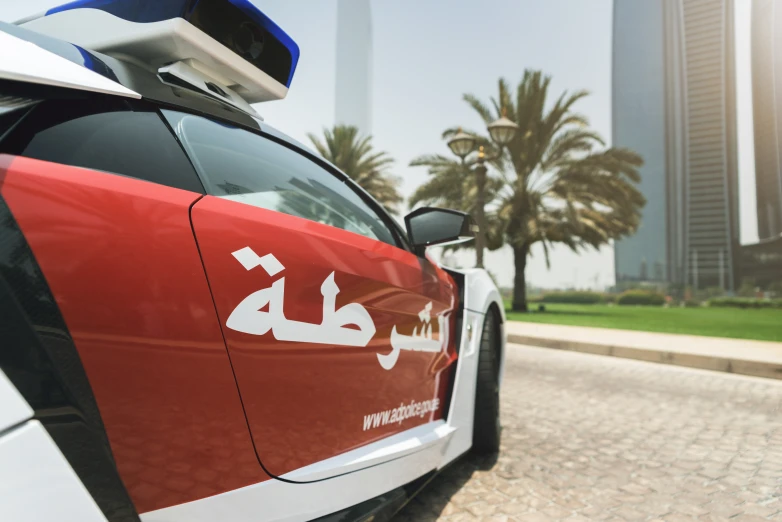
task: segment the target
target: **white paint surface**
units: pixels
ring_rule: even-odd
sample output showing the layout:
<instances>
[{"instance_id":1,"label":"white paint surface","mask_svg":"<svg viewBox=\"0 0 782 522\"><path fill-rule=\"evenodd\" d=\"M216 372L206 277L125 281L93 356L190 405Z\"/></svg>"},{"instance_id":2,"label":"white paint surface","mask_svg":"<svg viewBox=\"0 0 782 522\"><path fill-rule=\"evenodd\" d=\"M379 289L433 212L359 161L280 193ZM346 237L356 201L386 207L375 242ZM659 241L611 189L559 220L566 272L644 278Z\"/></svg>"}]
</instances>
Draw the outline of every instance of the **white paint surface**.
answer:
<instances>
[{"instance_id":1,"label":"white paint surface","mask_svg":"<svg viewBox=\"0 0 782 522\"><path fill-rule=\"evenodd\" d=\"M0 437L0 520L18 522L47 522L51 521L76 522L107 522L104 516L75 473L39 421L30 421Z\"/></svg>"},{"instance_id":2,"label":"white paint surface","mask_svg":"<svg viewBox=\"0 0 782 522\"><path fill-rule=\"evenodd\" d=\"M20 423L33 416L33 411L6 376L0 369L0 432Z\"/></svg>"},{"instance_id":3,"label":"white paint surface","mask_svg":"<svg viewBox=\"0 0 782 522\"><path fill-rule=\"evenodd\" d=\"M135 98L141 98L139 94L82 66L76 64L27 41L15 37L0 30L0 78L10 80L20 81L125 96Z\"/></svg>"}]
</instances>

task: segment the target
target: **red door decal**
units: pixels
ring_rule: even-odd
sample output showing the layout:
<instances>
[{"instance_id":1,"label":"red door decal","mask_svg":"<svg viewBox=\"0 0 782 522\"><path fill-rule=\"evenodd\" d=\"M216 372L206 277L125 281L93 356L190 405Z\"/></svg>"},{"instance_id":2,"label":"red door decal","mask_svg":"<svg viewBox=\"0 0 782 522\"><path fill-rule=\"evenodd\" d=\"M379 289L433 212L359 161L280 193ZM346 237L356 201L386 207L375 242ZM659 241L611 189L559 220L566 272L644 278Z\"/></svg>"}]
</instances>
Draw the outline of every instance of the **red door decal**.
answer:
<instances>
[{"instance_id":1,"label":"red door decal","mask_svg":"<svg viewBox=\"0 0 782 522\"><path fill-rule=\"evenodd\" d=\"M402 249L340 229L242 203L207 196L194 205L191 216L259 458L270 473L280 475L442 417L446 374L455 358L452 314L457 303L452 279L438 267Z\"/></svg>"},{"instance_id":2,"label":"red door decal","mask_svg":"<svg viewBox=\"0 0 782 522\"><path fill-rule=\"evenodd\" d=\"M188 209L201 195L135 179L26 158L0 155L0 190L24 234L46 278L72 336L94 392L119 472L140 513L199 499L269 479L258 464L250 438L189 219Z\"/></svg>"}]
</instances>

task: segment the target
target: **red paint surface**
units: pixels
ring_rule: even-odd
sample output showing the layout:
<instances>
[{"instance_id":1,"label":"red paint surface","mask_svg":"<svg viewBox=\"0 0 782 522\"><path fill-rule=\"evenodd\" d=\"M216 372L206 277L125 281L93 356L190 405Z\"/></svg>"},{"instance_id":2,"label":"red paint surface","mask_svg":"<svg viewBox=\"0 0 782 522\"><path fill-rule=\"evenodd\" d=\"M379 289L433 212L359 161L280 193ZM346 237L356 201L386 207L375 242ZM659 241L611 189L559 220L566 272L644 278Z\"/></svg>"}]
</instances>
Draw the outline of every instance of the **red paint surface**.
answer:
<instances>
[{"instance_id":1,"label":"red paint surface","mask_svg":"<svg viewBox=\"0 0 782 522\"><path fill-rule=\"evenodd\" d=\"M453 281L444 271L402 249L332 227L237 202L206 196L192 208L192 221L212 289L257 452L265 468L276 476L442 417L448 377L455 354L452 317L449 350L438 353L402 351L394 368L384 371L375 354L390 352L389 337L393 324L401 334L409 335L420 321L417 315L429 301L433 303L433 315L457 305ZM259 336L233 331L224 326L229 315L246 296L285 276L284 312L287 319L320 324L322 317L321 284L333 270L338 288L337 307L356 301L366 308L373 320L377 331L367 347L356 347L276 341L272 332ZM439 396L441 407L435 414L363 431L364 415ZM247 271L231 254L249 245L260 257L271 252L286 268L272 278L260 267ZM434 337L439 336L435 318Z\"/></svg>"},{"instance_id":2,"label":"red paint surface","mask_svg":"<svg viewBox=\"0 0 782 522\"><path fill-rule=\"evenodd\" d=\"M205 497L269 479L258 464L189 220L189 207L201 195L138 180L24 158L0 156L0 171L6 170L0 190L28 241L54 295L75 342L95 394L121 476L140 513Z\"/></svg>"}]
</instances>

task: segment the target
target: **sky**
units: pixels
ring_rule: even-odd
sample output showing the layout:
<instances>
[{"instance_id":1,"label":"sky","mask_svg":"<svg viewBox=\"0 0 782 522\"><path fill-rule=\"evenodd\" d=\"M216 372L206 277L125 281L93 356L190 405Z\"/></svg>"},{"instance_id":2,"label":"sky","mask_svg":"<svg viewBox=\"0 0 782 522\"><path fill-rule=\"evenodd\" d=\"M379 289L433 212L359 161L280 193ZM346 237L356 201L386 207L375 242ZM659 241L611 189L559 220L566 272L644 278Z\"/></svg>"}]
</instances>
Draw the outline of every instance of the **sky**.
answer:
<instances>
[{"instance_id":1,"label":"sky","mask_svg":"<svg viewBox=\"0 0 782 522\"><path fill-rule=\"evenodd\" d=\"M451 153L440 137L443 130L454 125L482 131L482 121L461 99L466 92L487 100L496 93L498 78L503 77L515 86L527 68L539 69L552 76L551 94L584 89L592 93L575 107L589 118L592 127L610 142L611 132L611 48L612 0L484 0L477 2L466 0L410 0L372 1L373 55L372 132L375 148L386 151L396 160L392 173L402 178L402 193L407 196L426 179L426 169L409 167L409 161L422 154ZM256 105L256 110L272 125L306 144L308 132L318 133L334 124L336 21L336 0L251 0L298 42L302 54L287 99ZM551 250L551 265L548 269L541 248L537 244L527 267L527 280L537 287L605 287L614 283L613 249L609 246L599 250L576 254L561 246ZM754 205L754 175L751 142L751 93L747 82L738 84L739 113L742 243L757 238ZM749 1L737 4L737 77L749 78L749 41L748 37ZM63 3L57 0L0 0L0 20L12 21ZM513 286L513 260L510 250L506 248L487 254L485 265L502 286ZM462 266L471 266L475 253L465 252L457 257Z\"/></svg>"},{"instance_id":2,"label":"sky","mask_svg":"<svg viewBox=\"0 0 782 522\"><path fill-rule=\"evenodd\" d=\"M463 93L472 93L486 100L496 94L498 78L503 77L515 86L526 68L540 69L552 76L552 93L585 88L594 94L582 101L579 108L606 139L610 138L610 90L611 0L562 0L541 2L537 0L429 1L401 0L387 2L374 0L372 6L373 85L372 132L375 146L390 153L397 160L393 173L403 178L402 192L407 196L427 178L426 169L407 166L418 155L436 153L451 154L440 133L453 125L482 131L483 122L462 99ZM274 125L304 141L307 134L334 123L336 0L316 1L256 0L300 45L302 52L298 75L286 100L261 106L258 110ZM605 285L614 283L613 249L576 255L565 248L556 248L551 255L552 269L547 269L541 248L535 248L527 269L527 279L536 286L553 287ZM513 286L513 258L509 247L486 254L485 265L503 287ZM473 266L474 252L465 251L456 257L462 266Z\"/></svg>"}]
</instances>

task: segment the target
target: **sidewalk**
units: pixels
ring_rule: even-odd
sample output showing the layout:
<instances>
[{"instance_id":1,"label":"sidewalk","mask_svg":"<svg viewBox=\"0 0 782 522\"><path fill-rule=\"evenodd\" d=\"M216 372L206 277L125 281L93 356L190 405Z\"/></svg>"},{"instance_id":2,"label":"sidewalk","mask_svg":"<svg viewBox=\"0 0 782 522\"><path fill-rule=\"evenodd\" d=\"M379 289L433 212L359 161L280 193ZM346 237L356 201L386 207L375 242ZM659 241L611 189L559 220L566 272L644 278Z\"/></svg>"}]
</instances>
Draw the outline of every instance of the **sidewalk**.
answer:
<instances>
[{"instance_id":1,"label":"sidewalk","mask_svg":"<svg viewBox=\"0 0 782 522\"><path fill-rule=\"evenodd\" d=\"M514 343L625 358L769 378L782 379L782 343L686 335L655 333L612 329L555 325L509 321L505 325L508 342Z\"/></svg>"}]
</instances>

